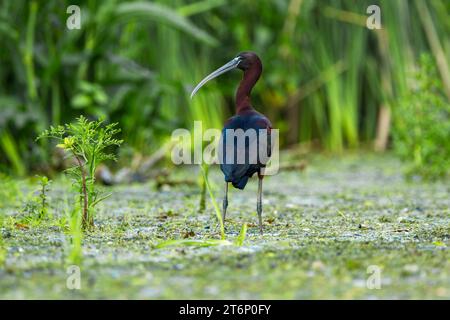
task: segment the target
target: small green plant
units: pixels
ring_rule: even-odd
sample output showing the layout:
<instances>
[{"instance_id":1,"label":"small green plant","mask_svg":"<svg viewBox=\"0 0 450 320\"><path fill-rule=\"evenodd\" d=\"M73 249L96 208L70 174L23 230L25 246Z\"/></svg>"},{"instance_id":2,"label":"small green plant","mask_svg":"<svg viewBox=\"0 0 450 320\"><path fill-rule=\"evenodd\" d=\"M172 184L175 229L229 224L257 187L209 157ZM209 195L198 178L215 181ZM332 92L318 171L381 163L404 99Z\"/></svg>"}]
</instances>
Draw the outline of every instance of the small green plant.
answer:
<instances>
[{"instance_id":1,"label":"small green plant","mask_svg":"<svg viewBox=\"0 0 450 320\"><path fill-rule=\"evenodd\" d=\"M103 194L95 188L95 172L99 164L106 160L117 160L113 154L107 152L107 149L112 146L120 146L123 141L113 138L121 130L117 128L117 123L113 123L108 125L104 125L104 120L89 121L81 115L74 123L63 126L51 127L43 132L37 139L48 138L55 138L58 142L57 147L64 149L75 161L75 165L66 170L78 192L78 198L81 205L82 217L82 225L84 229L93 226L94 207L100 202L110 196L110 194Z\"/></svg>"},{"instance_id":2,"label":"small green plant","mask_svg":"<svg viewBox=\"0 0 450 320\"><path fill-rule=\"evenodd\" d=\"M47 217L48 213L48 198L49 186L51 182L46 176L40 176L39 179L39 184L40 188L39 189L39 193L38 197L40 201L39 202L39 207L38 218L41 219Z\"/></svg>"},{"instance_id":3,"label":"small green plant","mask_svg":"<svg viewBox=\"0 0 450 320\"><path fill-rule=\"evenodd\" d=\"M248 224L244 223L238 236L235 241L235 245L240 246L242 246L244 243L246 237L247 229L247 225Z\"/></svg>"},{"instance_id":4,"label":"small green plant","mask_svg":"<svg viewBox=\"0 0 450 320\"><path fill-rule=\"evenodd\" d=\"M426 179L442 178L448 175L450 166L450 104L444 94L441 81L431 58L427 55L422 55L419 68L414 75L414 86L406 97L402 99L394 111L395 119L393 134L394 149L401 159L409 164L407 175L419 175Z\"/></svg>"},{"instance_id":5,"label":"small green plant","mask_svg":"<svg viewBox=\"0 0 450 320\"><path fill-rule=\"evenodd\" d=\"M21 211L24 215L23 217L19 219L19 223L23 224L28 225L38 226L44 219L48 218L48 206L49 200L48 198L49 186L51 182L46 176L38 177L39 187L36 195L36 192L29 196L23 207Z\"/></svg>"}]
</instances>

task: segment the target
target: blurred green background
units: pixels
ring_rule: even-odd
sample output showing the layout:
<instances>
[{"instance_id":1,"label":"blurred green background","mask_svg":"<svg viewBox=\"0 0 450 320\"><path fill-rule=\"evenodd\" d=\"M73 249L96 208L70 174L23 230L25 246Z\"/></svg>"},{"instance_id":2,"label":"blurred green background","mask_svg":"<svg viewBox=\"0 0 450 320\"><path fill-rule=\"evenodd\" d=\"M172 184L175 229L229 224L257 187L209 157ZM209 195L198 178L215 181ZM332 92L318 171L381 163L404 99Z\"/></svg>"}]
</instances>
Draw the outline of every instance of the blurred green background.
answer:
<instances>
[{"instance_id":1,"label":"blurred green background","mask_svg":"<svg viewBox=\"0 0 450 320\"><path fill-rule=\"evenodd\" d=\"M118 122L126 145L124 154L151 155L168 140L173 130L181 127L190 128L195 120L205 121L204 126L219 127L234 112L234 93L241 76L237 71L210 83L190 102L189 94L194 85L207 74L231 59L240 51L250 50L258 53L264 65L263 75L253 92L253 103L258 110L266 114L280 131L280 143L283 148L302 146L310 150L322 150L339 153L354 149L385 151L392 150L411 166L411 172L430 178L448 176L450 153L450 38L450 2L445 0L379 0L359 1L349 0L197 1L180 0L164 1L31 1L1 0L0 8L0 171L20 176L49 169L53 147L44 141L35 142L35 137L48 126L72 122L80 113L93 119L104 115L108 122ZM381 8L382 30L370 30L366 27L367 7L374 4ZM70 30L66 27L67 7L75 3L81 7L81 30Z\"/></svg>"}]
</instances>

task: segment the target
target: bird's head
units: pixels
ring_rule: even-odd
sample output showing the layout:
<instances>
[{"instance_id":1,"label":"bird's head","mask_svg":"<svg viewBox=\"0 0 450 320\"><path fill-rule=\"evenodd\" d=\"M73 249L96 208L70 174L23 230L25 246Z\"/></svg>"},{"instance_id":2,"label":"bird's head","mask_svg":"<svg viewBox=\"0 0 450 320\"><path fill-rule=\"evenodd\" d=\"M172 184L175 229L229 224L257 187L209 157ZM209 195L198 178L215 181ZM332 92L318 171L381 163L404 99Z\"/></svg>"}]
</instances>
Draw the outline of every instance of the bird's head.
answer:
<instances>
[{"instance_id":1,"label":"bird's head","mask_svg":"<svg viewBox=\"0 0 450 320\"><path fill-rule=\"evenodd\" d=\"M258 65L260 68L261 62L259 58L255 53L251 52L240 52L237 56L227 63L210 74L203 79L194 89L191 94L191 99L199 89L207 82L217 77L222 74L227 72L233 69L238 68L244 71L248 70L254 66Z\"/></svg>"},{"instance_id":2,"label":"bird's head","mask_svg":"<svg viewBox=\"0 0 450 320\"><path fill-rule=\"evenodd\" d=\"M261 65L261 62L258 56L253 52L241 52L235 57L239 59L239 63L236 67L242 70L245 71L251 68L256 65Z\"/></svg>"}]
</instances>

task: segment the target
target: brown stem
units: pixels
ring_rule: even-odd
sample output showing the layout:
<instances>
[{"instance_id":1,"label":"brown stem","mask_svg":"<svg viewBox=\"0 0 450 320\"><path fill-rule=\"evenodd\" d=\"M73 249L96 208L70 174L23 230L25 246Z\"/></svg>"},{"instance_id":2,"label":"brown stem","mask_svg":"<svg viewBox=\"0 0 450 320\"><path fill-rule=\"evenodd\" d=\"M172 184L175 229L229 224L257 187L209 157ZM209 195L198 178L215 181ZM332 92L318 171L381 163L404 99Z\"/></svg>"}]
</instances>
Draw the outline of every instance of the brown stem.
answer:
<instances>
[{"instance_id":1,"label":"brown stem","mask_svg":"<svg viewBox=\"0 0 450 320\"><path fill-rule=\"evenodd\" d=\"M81 171L82 181L82 189L84 201L83 206L83 211L82 222L83 228L87 228L89 224L88 209L88 198L86 184L86 178L84 168L82 163L79 157L75 155L75 157L77 161Z\"/></svg>"},{"instance_id":2,"label":"brown stem","mask_svg":"<svg viewBox=\"0 0 450 320\"><path fill-rule=\"evenodd\" d=\"M44 217L44 213L46 204L45 191L45 186L43 183L42 187L41 192L42 199L41 210L39 218L43 218Z\"/></svg>"}]
</instances>

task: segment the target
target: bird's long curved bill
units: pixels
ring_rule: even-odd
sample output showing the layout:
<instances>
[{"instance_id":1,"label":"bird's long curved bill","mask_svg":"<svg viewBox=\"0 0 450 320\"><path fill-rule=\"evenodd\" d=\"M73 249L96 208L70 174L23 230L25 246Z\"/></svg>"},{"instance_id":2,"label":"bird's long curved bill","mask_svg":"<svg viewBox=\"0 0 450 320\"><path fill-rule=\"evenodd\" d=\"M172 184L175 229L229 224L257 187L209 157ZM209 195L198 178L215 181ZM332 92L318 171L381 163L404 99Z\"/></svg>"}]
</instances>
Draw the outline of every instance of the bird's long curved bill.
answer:
<instances>
[{"instance_id":1,"label":"bird's long curved bill","mask_svg":"<svg viewBox=\"0 0 450 320\"><path fill-rule=\"evenodd\" d=\"M235 68L239 65L240 59L237 57L232 60L216 70L204 78L194 89L191 94L190 98L192 99L192 98L199 89L207 82L217 77L222 74Z\"/></svg>"}]
</instances>

